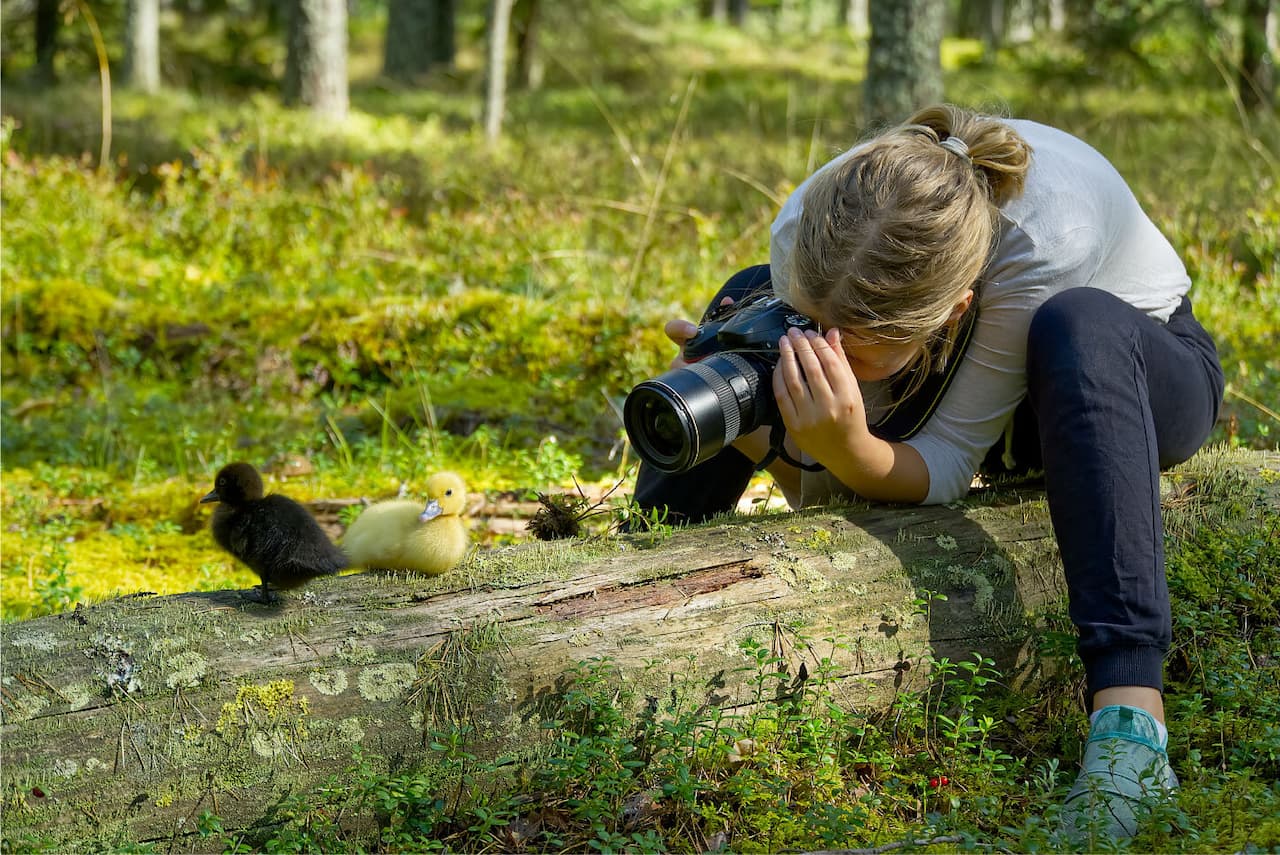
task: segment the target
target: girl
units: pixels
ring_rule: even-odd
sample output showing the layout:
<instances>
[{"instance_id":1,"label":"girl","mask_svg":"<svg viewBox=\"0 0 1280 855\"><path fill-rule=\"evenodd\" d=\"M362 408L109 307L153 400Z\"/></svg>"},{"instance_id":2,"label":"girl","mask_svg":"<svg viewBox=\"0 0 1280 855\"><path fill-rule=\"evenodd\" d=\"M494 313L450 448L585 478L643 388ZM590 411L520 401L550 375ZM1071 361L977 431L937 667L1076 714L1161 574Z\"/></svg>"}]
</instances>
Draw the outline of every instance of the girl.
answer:
<instances>
[{"instance_id":1,"label":"girl","mask_svg":"<svg viewBox=\"0 0 1280 855\"><path fill-rule=\"evenodd\" d=\"M1069 833L1089 824L1115 836L1132 836L1140 803L1178 785L1168 762L1162 700L1162 663L1171 635L1159 501L1159 469L1188 459L1203 444L1217 418L1224 382L1213 342L1192 314L1186 269L1114 168L1095 149L1066 133L1031 121L996 119L946 105L929 107L823 166L787 200L773 226L770 263L732 277L712 306L767 286L826 332L788 330L772 380L790 458L822 469L805 471L770 453L767 428L740 438L714 459L677 476L642 467L635 498L643 507L667 507L678 519L695 521L732 508L759 460L763 459L793 508L844 495L891 502L946 503L964 495L979 468L1043 469L1049 508L1064 566L1093 719L1082 770L1062 814ZM676 319L665 330L678 345L694 334L694 324Z\"/></svg>"}]
</instances>

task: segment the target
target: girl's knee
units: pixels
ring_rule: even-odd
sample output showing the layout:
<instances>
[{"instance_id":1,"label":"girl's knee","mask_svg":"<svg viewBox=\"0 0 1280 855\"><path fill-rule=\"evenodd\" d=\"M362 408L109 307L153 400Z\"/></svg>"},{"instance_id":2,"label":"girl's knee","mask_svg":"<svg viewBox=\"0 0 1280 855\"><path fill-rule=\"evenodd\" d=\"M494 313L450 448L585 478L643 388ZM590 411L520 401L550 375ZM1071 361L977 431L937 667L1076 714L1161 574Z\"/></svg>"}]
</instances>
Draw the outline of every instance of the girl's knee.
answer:
<instances>
[{"instance_id":1,"label":"girl's knee","mask_svg":"<svg viewBox=\"0 0 1280 855\"><path fill-rule=\"evenodd\" d=\"M1132 351L1131 319L1137 311L1112 294L1094 288L1073 288L1054 295L1038 308L1032 318L1028 333L1027 362L1029 376L1042 369L1066 365L1078 370L1092 363L1103 368L1114 363L1117 356Z\"/></svg>"}]
</instances>

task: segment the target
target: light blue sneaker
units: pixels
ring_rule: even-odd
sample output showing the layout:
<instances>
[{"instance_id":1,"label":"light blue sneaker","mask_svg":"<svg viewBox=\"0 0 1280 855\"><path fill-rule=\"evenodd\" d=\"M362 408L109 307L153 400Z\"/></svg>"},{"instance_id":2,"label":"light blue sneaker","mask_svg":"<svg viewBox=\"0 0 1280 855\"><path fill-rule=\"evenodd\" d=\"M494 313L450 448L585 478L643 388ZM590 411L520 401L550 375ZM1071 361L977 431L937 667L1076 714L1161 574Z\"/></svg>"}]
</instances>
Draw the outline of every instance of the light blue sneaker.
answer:
<instances>
[{"instance_id":1,"label":"light blue sneaker","mask_svg":"<svg viewBox=\"0 0 1280 855\"><path fill-rule=\"evenodd\" d=\"M1169 763L1165 743L1153 717L1141 708L1117 705L1105 707L1096 715L1087 744L1081 770L1066 800L1061 816L1063 833L1078 844L1097 840L1129 838L1136 835L1139 817L1150 809L1153 802L1164 798L1179 785Z\"/></svg>"}]
</instances>

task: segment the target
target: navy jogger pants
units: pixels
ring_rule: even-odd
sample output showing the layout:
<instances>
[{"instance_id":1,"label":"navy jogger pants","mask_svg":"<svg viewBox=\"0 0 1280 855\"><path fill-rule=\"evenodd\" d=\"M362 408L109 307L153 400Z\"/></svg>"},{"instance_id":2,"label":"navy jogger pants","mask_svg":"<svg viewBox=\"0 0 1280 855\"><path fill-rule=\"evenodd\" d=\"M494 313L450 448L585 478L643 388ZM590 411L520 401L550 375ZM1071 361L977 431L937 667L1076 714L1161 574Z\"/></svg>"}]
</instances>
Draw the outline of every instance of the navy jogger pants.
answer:
<instances>
[{"instance_id":1,"label":"navy jogger pants","mask_svg":"<svg viewBox=\"0 0 1280 855\"><path fill-rule=\"evenodd\" d=\"M1187 298L1164 325L1105 291L1081 287L1056 294L1038 309L1030 325L1027 358L1028 399L1015 416L1015 445L1024 450L1018 469L1043 468L1049 508L1066 575L1072 619L1079 631L1079 652L1085 665L1088 700L1100 689L1124 684L1163 688L1162 665L1171 634L1159 498L1159 470L1186 460L1200 448L1216 421L1225 383L1213 341L1194 317ZM687 472L667 475L642 465L635 500L644 508L669 507L674 522L696 522L733 508L752 475L752 462L731 448ZM722 295L768 282L768 268L746 269L731 279L711 303L717 305Z\"/></svg>"},{"instance_id":2,"label":"navy jogger pants","mask_svg":"<svg viewBox=\"0 0 1280 855\"><path fill-rule=\"evenodd\" d=\"M1048 504L1068 584L1071 616L1080 633L1078 648L1086 670L1088 700L1098 689L1129 684L1163 689L1162 664L1171 639L1170 610L1165 575L1158 471L1190 458L1206 440L1216 420L1224 389L1223 374L1212 339L1194 317L1187 298L1164 325L1105 291L1081 287L1056 294L1035 312L1029 332L1027 366L1030 405L1038 428Z\"/></svg>"}]
</instances>

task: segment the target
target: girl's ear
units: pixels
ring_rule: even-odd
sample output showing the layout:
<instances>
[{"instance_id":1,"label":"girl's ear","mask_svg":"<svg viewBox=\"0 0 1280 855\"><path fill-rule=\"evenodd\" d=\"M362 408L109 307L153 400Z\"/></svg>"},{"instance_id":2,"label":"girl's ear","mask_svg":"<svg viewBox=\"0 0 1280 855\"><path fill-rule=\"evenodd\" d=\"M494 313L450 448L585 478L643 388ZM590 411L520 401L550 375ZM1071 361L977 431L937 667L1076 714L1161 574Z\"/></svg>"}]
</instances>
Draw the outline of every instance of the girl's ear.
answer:
<instances>
[{"instance_id":1,"label":"girl's ear","mask_svg":"<svg viewBox=\"0 0 1280 855\"><path fill-rule=\"evenodd\" d=\"M967 289L954 305L951 313L948 318L948 323L953 323L957 321L967 312L971 305L975 295L973 289Z\"/></svg>"}]
</instances>

